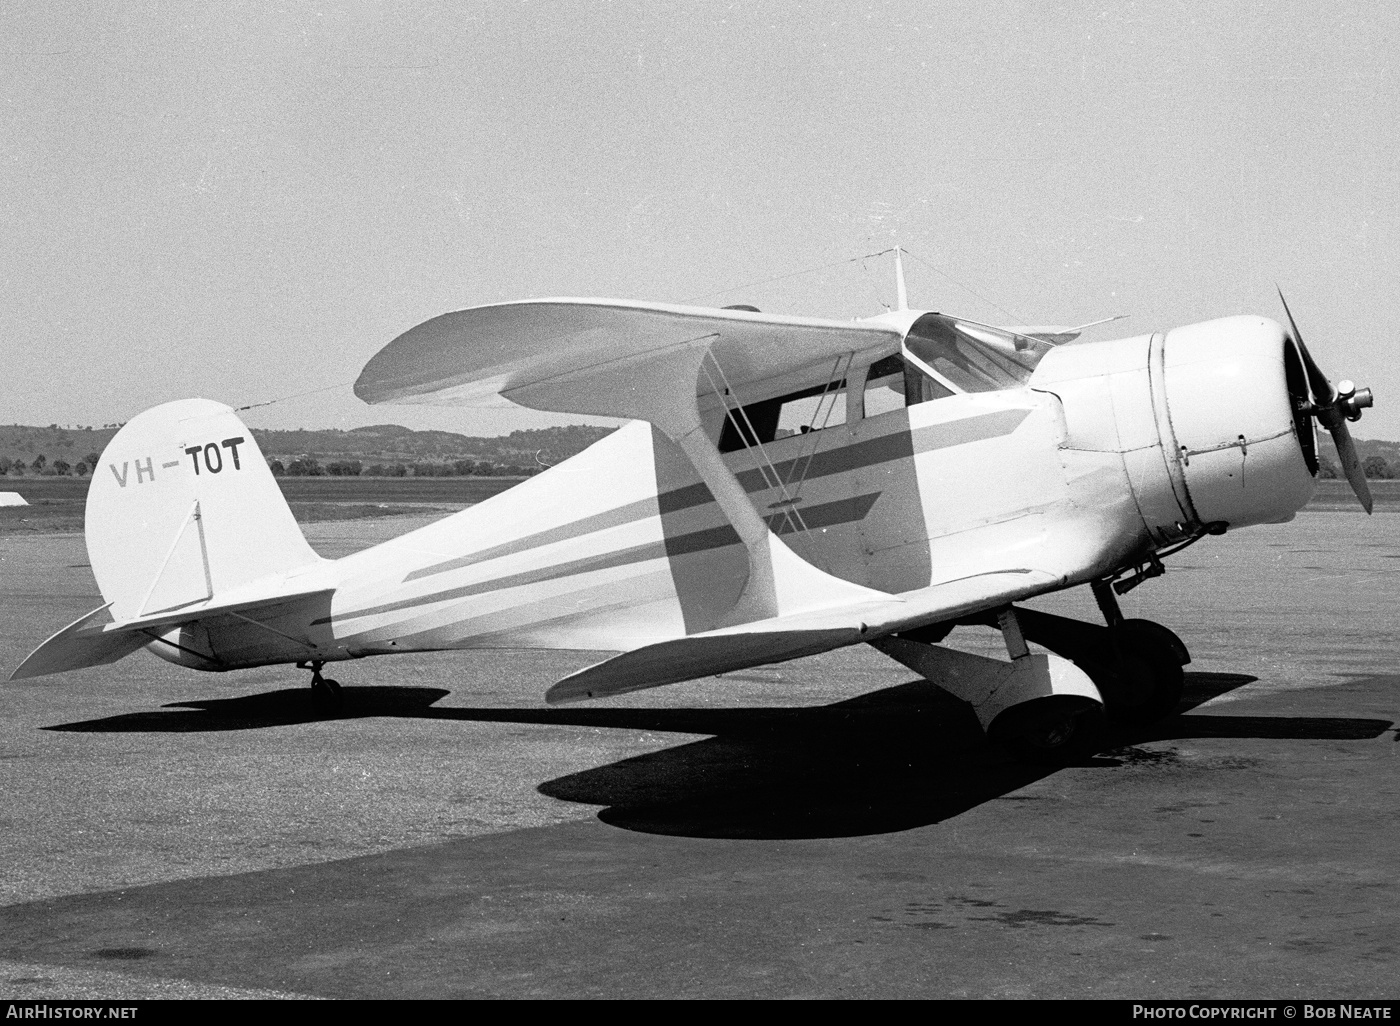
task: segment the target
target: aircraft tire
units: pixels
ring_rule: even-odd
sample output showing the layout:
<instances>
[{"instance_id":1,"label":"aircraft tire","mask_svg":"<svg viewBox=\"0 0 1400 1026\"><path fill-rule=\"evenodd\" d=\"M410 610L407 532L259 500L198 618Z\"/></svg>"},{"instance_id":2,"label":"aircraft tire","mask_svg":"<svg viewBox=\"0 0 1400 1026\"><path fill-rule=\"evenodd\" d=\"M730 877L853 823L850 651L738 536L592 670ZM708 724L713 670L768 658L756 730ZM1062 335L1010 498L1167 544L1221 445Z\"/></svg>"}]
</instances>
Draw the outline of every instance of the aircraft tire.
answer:
<instances>
[{"instance_id":1,"label":"aircraft tire","mask_svg":"<svg viewBox=\"0 0 1400 1026\"><path fill-rule=\"evenodd\" d=\"M1110 672L1092 675L1104 698L1107 715L1112 721L1129 726L1147 726L1173 713L1180 701L1184 688L1184 676L1173 633L1151 621L1124 621L1116 631L1117 658Z\"/></svg>"},{"instance_id":2,"label":"aircraft tire","mask_svg":"<svg viewBox=\"0 0 1400 1026\"><path fill-rule=\"evenodd\" d=\"M342 704L342 696L341 687L336 679L322 678L312 684L312 696L314 705L322 712L334 712L339 710Z\"/></svg>"},{"instance_id":3,"label":"aircraft tire","mask_svg":"<svg viewBox=\"0 0 1400 1026\"><path fill-rule=\"evenodd\" d=\"M1054 696L1033 700L1007 709L993 721L988 730L989 739L1000 746L1019 762L1043 766L1061 766L1082 761L1096 752L1104 735L1105 721L1103 706L1089 699Z\"/></svg>"},{"instance_id":4,"label":"aircraft tire","mask_svg":"<svg viewBox=\"0 0 1400 1026\"><path fill-rule=\"evenodd\" d=\"M1177 634L1165 625L1146 619L1135 618L1122 621L1121 627L1128 627L1155 635L1159 640L1171 650L1172 655L1181 666L1191 663L1191 657L1185 644Z\"/></svg>"}]
</instances>

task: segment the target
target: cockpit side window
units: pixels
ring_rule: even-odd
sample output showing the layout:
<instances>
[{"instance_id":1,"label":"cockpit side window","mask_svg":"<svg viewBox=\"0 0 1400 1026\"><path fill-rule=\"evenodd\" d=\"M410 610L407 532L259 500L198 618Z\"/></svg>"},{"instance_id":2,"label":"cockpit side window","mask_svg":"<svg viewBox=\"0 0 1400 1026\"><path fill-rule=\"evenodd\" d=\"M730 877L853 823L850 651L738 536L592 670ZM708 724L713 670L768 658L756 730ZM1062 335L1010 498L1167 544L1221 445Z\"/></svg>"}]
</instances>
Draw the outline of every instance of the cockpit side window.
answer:
<instances>
[{"instance_id":1,"label":"cockpit side window","mask_svg":"<svg viewBox=\"0 0 1400 1026\"><path fill-rule=\"evenodd\" d=\"M747 404L739 411L731 411L726 418L717 448L722 453L736 451L755 444L762 444L796 434L803 434L846 423L846 382L842 380L832 385L816 386L782 396Z\"/></svg>"},{"instance_id":2,"label":"cockpit side window","mask_svg":"<svg viewBox=\"0 0 1400 1026\"><path fill-rule=\"evenodd\" d=\"M897 354L885 358L870 366L866 376L864 398L864 417L868 419L902 408L906 405L906 370L904 362Z\"/></svg>"},{"instance_id":3,"label":"cockpit side window","mask_svg":"<svg viewBox=\"0 0 1400 1026\"><path fill-rule=\"evenodd\" d=\"M865 417L870 418L901 408L953 395L954 391L897 355L893 355L879 361L871 366L866 379L865 404Z\"/></svg>"}]
</instances>

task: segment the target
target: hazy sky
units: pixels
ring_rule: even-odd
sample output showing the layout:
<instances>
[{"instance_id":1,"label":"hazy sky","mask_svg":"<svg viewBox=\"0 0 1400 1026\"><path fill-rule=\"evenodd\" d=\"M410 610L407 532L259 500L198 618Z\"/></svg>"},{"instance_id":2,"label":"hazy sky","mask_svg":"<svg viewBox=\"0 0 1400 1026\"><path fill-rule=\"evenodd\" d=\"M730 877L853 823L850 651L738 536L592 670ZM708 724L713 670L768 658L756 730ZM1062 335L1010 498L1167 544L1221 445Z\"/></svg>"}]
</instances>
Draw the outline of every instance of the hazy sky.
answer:
<instances>
[{"instance_id":1,"label":"hazy sky","mask_svg":"<svg viewBox=\"0 0 1400 1026\"><path fill-rule=\"evenodd\" d=\"M362 406L348 386L366 360L400 332L443 311L499 300L562 295L756 304L765 310L839 317L868 316L894 300L889 257L714 295L716 291L902 244L925 262L908 264L911 304L1001 323L1075 323L1126 312L1125 335L1247 310L1280 317L1273 282L1282 283L1312 350L1333 378L1352 377L1377 392L1359 436L1400 438L1400 296L1398 8L1383 2L1149 3L670 3L122 4L0 1L0 225L0 422L105 424L166 400L200 394L238 406L330 385L334 388L246 413L252 426L353 426L384 421L484 433L580 418Z\"/></svg>"}]
</instances>

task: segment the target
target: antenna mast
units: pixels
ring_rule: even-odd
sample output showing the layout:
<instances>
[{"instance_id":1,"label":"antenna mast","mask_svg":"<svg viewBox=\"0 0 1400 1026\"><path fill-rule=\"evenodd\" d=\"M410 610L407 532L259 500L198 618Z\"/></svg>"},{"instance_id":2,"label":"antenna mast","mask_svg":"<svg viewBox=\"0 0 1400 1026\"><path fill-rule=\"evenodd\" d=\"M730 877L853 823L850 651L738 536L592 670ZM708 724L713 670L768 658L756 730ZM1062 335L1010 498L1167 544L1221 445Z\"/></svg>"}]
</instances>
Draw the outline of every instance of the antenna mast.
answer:
<instances>
[{"instance_id":1,"label":"antenna mast","mask_svg":"<svg viewBox=\"0 0 1400 1026\"><path fill-rule=\"evenodd\" d=\"M895 262L897 297L897 309L902 312L908 309L907 293L902 260L902 247L896 245L894 249L895 255Z\"/></svg>"}]
</instances>

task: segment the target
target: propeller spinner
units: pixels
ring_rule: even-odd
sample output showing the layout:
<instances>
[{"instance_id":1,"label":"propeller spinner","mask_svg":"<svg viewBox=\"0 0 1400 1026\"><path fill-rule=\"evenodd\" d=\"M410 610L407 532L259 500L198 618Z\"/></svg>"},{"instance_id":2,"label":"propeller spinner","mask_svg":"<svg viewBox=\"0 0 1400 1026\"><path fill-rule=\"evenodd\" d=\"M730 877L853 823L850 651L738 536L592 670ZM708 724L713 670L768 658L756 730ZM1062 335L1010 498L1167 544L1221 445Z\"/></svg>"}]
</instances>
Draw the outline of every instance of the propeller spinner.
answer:
<instances>
[{"instance_id":1,"label":"propeller spinner","mask_svg":"<svg viewBox=\"0 0 1400 1026\"><path fill-rule=\"evenodd\" d=\"M1280 289L1279 295L1290 325L1293 340L1297 346L1305 368L1312 397L1311 413L1332 436L1345 474L1355 494L1368 514L1372 513L1373 499L1346 422L1359 420L1363 409L1373 406L1373 397L1369 388L1358 389L1350 380L1342 380L1336 389L1309 353Z\"/></svg>"}]
</instances>

